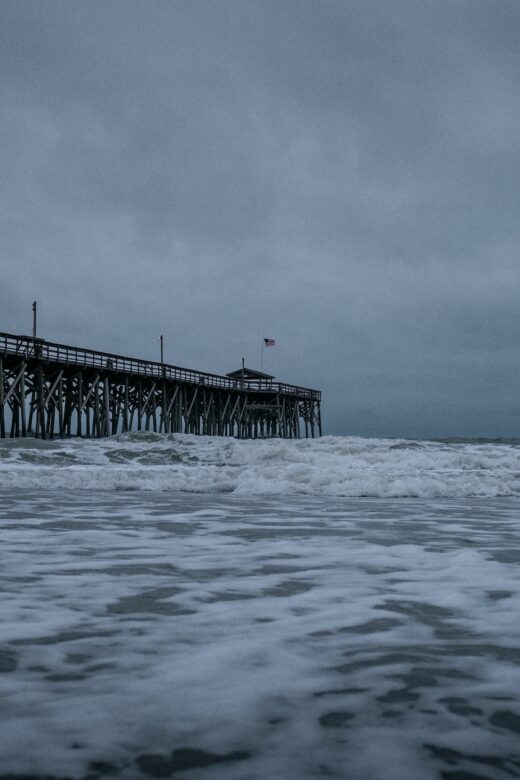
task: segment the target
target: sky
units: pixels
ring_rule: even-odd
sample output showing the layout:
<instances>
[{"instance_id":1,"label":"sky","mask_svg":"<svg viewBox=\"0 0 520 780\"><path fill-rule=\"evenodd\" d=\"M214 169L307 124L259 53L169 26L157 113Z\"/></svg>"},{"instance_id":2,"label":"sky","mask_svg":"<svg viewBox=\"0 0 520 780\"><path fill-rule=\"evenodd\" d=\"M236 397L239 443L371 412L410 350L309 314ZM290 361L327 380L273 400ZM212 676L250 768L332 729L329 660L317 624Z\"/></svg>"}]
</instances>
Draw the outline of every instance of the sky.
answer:
<instances>
[{"instance_id":1,"label":"sky","mask_svg":"<svg viewBox=\"0 0 520 780\"><path fill-rule=\"evenodd\" d=\"M167 363L224 374L241 366L260 367L262 337L275 338L277 345L264 351L263 369L282 380L322 390L324 432L341 435L426 437L459 436L520 436L520 3L515 0L109 0L0 0L0 332L31 333L33 300L38 300L38 335L49 340L158 360L161 333Z\"/></svg>"}]
</instances>

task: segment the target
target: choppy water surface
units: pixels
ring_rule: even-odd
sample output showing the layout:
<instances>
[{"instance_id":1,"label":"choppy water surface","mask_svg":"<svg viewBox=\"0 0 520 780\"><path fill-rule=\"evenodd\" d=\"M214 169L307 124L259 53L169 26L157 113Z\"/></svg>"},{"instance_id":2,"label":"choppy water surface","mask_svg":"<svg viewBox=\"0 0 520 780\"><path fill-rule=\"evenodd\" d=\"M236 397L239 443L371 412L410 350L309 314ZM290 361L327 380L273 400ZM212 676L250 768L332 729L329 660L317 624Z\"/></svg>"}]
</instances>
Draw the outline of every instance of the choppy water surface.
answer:
<instances>
[{"instance_id":1,"label":"choppy water surface","mask_svg":"<svg viewBox=\"0 0 520 780\"><path fill-rule=\"evenodd\" d=\"M106 439L46 441L32 439L0 440L0 487L111 490L151 490L252 495L378 497L451 497L520 495L520 440L474 441L418 441L327 436L320 439L282 440L249 440L176 434L130 433Z\"/></svg>"},{"instance_id":2,"label":"choppy water surface","mask_svg":"<svg viewBox=\"0 0 520 780\"><path fill-rule=\"evenodd\" d=\"M4 486L0 491L0 747L0 778L217 778L248 780L326 778L410 780L437 778L468 780L520 777L520 539L519 522L520 498L347 498L335 496L198 494L167 490L79 490ZM48 469L52 483L77 467L65 458L59 465L23 465L28 469ZM70 444L58 443L53 452L63 456Z\"/></svg>"}]
</instances>

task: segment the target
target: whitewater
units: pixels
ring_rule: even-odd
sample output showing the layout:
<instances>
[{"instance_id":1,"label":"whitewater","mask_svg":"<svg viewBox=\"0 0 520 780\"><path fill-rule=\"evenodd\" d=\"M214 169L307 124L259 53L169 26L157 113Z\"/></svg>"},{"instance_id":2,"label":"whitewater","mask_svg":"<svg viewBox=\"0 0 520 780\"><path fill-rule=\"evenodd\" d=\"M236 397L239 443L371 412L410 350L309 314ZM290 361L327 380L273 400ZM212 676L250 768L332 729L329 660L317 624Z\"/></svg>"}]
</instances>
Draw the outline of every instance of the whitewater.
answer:
<instances>
[{"instance_id":1,"label":"whitewater","mask_svg":"<svg viewBox=\"0 0 520 780\"><path fill-rule=\"evenodd\" d=\"M0 441L0 488L35 489L40 488L106 490L146 490L291 496L399 497L444 498L520 495L520 441L498 442L472 442L418 441L327 436L319 439L284 440L280 439L250 440L177 434L166 435L135 432L104 439L81 439L55 440L20 439Z\"/></svg>"},{"instance_id":2,"label":"whitewater","mask_svg":"<svg viewBox=\"0 0 520 780\"><path fill-rule=\"evenodd\" d=\"M302 780L337 778L352 780L497 780L520 776L520 441L421 441L332 437L310 440L242 440L174 434L132 433L101 440L0 440L0 780L78 780L168 778L194 780Z\"/></svg>"}]
</instances>

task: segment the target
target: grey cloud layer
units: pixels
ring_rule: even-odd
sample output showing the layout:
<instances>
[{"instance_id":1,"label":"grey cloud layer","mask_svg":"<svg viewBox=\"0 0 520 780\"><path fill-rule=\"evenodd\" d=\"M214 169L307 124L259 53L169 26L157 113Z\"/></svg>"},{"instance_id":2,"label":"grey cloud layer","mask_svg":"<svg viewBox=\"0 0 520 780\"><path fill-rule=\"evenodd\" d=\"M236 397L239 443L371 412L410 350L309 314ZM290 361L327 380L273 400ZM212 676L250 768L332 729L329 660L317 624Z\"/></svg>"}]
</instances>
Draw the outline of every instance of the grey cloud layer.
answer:
<instances>
[{"instance_id":1,"label":"grey cloud layer","mask_svg":"<svg viewBox=\"0 0 520 780\"><path fill-rule=\"evenodd\" d=\"M215 371L232 370L244 353L249 364L258 363L261 336L276 337L279 345L266 355L266 366L282 378L323 388L327 430L336 433L427 435L513 435L520 430L517 408L520 270L518 259L519 220L520 8L516 2L326 2L114 2L34 2L3 0L0 5L2 243L1 247L0 330L28 331L32 298L40 300L42 336L155 357L158 333L164 332L169 361Z\"/></svg>"}]
</instances>

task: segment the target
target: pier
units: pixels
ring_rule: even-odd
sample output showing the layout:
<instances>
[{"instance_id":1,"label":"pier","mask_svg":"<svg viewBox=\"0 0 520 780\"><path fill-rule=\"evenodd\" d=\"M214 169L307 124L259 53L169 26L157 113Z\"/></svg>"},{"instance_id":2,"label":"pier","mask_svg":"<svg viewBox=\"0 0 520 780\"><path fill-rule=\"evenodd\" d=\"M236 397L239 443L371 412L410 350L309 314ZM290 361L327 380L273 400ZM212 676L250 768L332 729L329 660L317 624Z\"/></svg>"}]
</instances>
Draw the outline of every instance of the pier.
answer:
<instances>
[{"instance_id":1,"label":"pier","mask_svg":"<svg viewBox=\"0 0 520 780\"><path fill-rule=\"evenodd\" d=\"M235 371L232 377L195 371L171 365L54 343L32 337L0 333L0 438L31 436L45 438L73 436L104 437L135 430L255 438L277 437L292 438L321 436L321 393L315 390L277 382L270 378L252 378Z\"/></svg>"}]
</instances>

